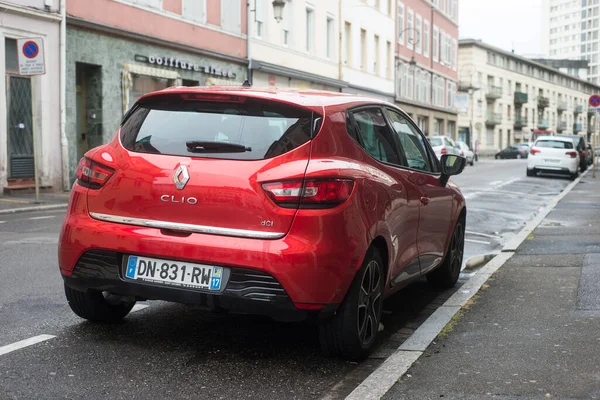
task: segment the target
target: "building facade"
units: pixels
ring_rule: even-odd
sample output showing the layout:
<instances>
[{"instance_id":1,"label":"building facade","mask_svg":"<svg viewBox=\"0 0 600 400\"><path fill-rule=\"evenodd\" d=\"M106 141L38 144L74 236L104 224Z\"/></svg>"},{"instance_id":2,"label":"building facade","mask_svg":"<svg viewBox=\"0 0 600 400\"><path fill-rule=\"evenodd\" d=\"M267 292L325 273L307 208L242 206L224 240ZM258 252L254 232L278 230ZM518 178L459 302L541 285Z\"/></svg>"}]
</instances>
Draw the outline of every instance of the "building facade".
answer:
<instances>
[{"instance_id":1,"label":"building facade","mask_svg":"<svg viewBox=\"0 0 600 400\"><path fill-rule=\"evenodd\" d=\"M420 128L428 135L447 135L457 139L457 114L455 104L457 89L458 65L458 0L397 0L396 33L396 86L395 95L396 101L415 121Z\"/></svg>"},{"instance_id":2,"label":"building facade","mask_svg":"<svg viewBox=\"0 0 600 400\"><path fill-rule=\"evenodd\" d=\"M461 76L460 90L470 94L469 108L459 115L459 129L464 132L472 132L471 145L477 149L480 155L492 154L514 143L529 142L539 134L553 134L557 133L586 135L589 140L594 124L595 109L589 111L588 104L589 95L600 92L600 87L590 82L559 71L527 58L505 51L475 40L461 40L459 44L459 64L472 66L472 73L467 76Z\"/></svg>"},{"instance_id":3,"label":"building facade","mask_svg":"<svg viewBox=\"0 0 600 400\"><path fill-rule=\"evenodd\" d=\"M79 160L87 150L109 141L114 135L123 116L142 94L172 86L225 85L241 85L247 77L246 41L245 37L246 5L237 0L67 0L67 89L67 135L69 143L69 179L73 182L75 169Z\"/></svg>"},{"instance_id":4,"label":"building facade","mask_svg":"<svg viewBox=\"0 0 600 400\"><path fill-rule=\"evenodd\" d=\"M275 11L271 0L251 0L250 5L249 21L250 29L248 44L251 83L255 86L289 87L326 90L339 92L347 85L341 80L339 66L339 48L340 0L286 1L280 22L275 17Z\"/></svg>"},{"instance_id":5,"label":"building facade","mask_svg":"<svg viewBox=\"0 0 600 400\"><path fill-rule=\"evenodd\" d=\"M599 35L600 25L600 0L543 0L542 15L542 48L546 57L553 59L585 60L589 62L589 75L587 79L596 84L600 83L600 66L599 53L600 39Z\"/></svg>"},{"instance_id":6,"label":"building facade","mask_svg":"<svg viewBox=\"0 0 600 400\"><path fill-rule=\"evenodd\" d=\"M394 60L395 16L393 0L341 0L343 22L341 35L342 41L341 62L340 66L342 79L349 85L341 91L351 93L365 95L382 99L394 103Z\"/></svg>"},{"instance_id":7,"label":"building facade","mask_svg":"<svg viewBox=\"0 0 600 400\"><path fill-rule=\"evenodd\" d=\"M60 99L60 34L61 16L59 0L31 0L9 1L0 0L1 21L0 26L0 94L0 173L0 194L6 189L28 188L34 186L34 139L36 142L36 157L40 186L45 187L61 187L62 176ZM23 38L42 38L44 43L45 63L45 74L36 76L19 76L18 53L23 50L17 47L17 40Z\"/></svg>"}]
</instances>

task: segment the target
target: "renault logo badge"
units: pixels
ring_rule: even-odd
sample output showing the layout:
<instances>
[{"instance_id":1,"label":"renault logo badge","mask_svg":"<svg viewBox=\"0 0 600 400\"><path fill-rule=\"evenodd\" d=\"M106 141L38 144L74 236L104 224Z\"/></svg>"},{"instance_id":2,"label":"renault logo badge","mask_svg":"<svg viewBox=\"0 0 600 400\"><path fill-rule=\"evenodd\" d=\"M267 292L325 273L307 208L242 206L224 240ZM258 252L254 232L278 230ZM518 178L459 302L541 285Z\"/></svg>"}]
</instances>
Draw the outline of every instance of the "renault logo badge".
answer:
<instances>
[{"instance_id":1,"label":"renault logo badge","mask_svg":"<svg viewBox=\"0 0 600 400\"><path fill-rule=\"evenodd\" d=\"M188 170L186 166L184 165L180 165L176 170L173 176L173 178L175 185L178 190L183 190L190 178Z\"/></svg>"}]
</instances>

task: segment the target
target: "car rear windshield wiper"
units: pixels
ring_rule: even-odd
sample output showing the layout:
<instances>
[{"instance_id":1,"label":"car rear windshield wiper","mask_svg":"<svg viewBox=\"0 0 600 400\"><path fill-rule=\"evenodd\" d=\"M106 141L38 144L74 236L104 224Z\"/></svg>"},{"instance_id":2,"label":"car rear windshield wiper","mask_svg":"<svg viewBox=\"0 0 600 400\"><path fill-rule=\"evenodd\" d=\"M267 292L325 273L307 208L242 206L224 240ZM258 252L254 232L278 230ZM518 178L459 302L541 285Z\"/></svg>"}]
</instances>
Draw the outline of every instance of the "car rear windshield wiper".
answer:
<instances>
[{"instance_id":1,"label":"car rear windshield wiper","mask_svg":"<svg viewBox=\"0 0 600 400\"><path fill-rule=\"evenodd\" d=\"M238 144L224 142L196 141L187 141L186 145L189 152L200 153L235 153L250 152L252 151L251 147L246 146Z\"/></svg>"}]
</instances>

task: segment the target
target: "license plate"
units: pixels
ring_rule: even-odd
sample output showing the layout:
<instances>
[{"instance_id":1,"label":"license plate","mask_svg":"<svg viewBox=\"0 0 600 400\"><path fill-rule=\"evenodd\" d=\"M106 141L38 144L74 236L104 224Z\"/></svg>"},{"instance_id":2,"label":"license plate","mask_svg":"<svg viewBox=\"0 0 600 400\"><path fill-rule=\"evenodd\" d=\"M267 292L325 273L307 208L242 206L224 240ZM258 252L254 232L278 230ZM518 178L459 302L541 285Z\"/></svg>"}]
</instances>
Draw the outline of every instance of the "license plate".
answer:
<instances>
[{"instance_id":1,"label":"license plate","mask_svg":"<svg viewBox=\"0 0 600 400\"><path fill-rule=\"evenodd\" d=\"M224 284L224 275L225 269L222 267L197 264L136 256L129 256L126 269L124 274L126 279L179 287L185 288L202 289L213 291L220 291Z\"/></svg>"},{"instance_id":2,"label":"license plate","mask_svg":"<svg viewBox=\"0 0 600 400\"><path fill-rule=\"evenodd\" d=\"M545 159L545 162L550 163L558 163L561 161L559 160L549 159Z\"/></svg>"}]
</instances>

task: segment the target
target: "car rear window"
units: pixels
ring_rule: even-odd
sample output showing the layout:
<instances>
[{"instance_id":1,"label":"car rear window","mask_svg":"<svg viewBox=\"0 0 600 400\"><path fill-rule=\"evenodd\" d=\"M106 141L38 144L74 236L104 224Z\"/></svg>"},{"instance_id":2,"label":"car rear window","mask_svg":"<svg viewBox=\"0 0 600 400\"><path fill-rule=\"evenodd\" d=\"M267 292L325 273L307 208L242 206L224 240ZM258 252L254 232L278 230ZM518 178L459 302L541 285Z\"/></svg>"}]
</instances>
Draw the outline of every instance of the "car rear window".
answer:
<instances>
[{"instance_id":1,"label":"car rear window","mask_svg":"<svg viewBox=\"0 0 600 400\"><path fill-rule=\"evenodd\" d=\"M442 146L443 144L443 142L441 138L429 138L429 141L431 145L435 147L436 146Z\"/></svg>"},{"instance_id":2,"label":"car rear window","mask_svg":"<svg viewBox=\"0 0 600 400\"><path fill-rule=\"evenodd\" d=\"M545 148L567 149L573 149L574 147L572 142L563 141L551 140L541 140L536 142L536 147Z\"/></svg>"},{"instance_id":3,"label":"car rear window","mask_svg":"<svg viewBox=\"0 0 600 400\"><path fill-rule=\"evenodd\" d=\"M123 146L130 151L142 153L211 158L246 160L268 159L288 152L309 141L314 135L313 131L314 123L320 116L308 110L264 100L247 98L234 102L185 100L179 95L168 95L149 100L136 105L125 119L121 128L121 138Z\"/></svg>"}]
</instances>

